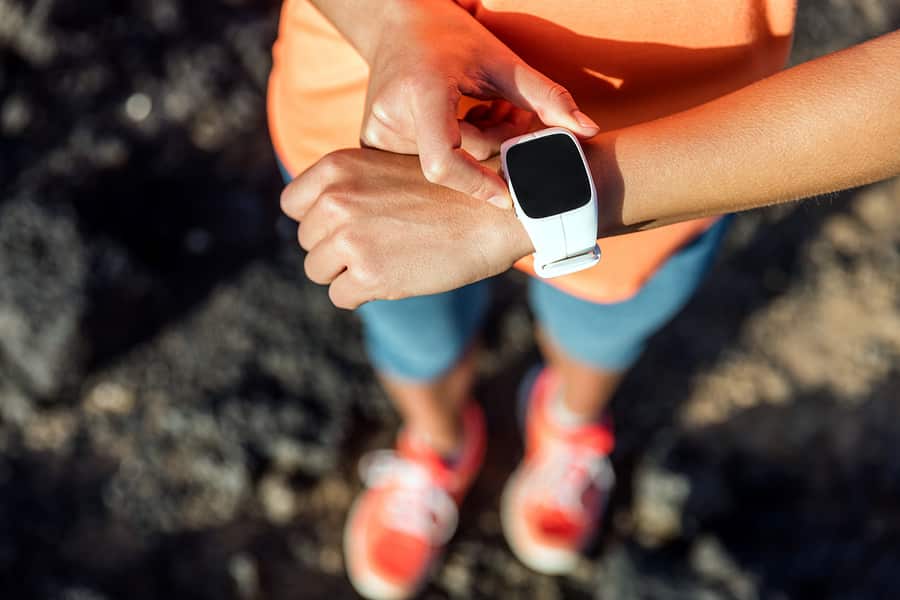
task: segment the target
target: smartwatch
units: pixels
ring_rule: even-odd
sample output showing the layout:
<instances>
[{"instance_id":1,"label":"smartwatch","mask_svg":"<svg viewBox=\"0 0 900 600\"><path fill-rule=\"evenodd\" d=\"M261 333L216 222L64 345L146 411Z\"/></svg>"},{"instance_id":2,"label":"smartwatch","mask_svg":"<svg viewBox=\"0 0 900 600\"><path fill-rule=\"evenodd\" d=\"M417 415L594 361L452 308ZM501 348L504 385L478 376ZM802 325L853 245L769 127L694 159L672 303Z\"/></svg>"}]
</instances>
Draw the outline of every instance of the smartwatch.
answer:
<instances>
[{"instance_id":1,"label":"smartwatch","mask_svg":"<svg viewBox=\"0 0 900 600\"><path fill-rule=\"evenodd\" d=\"M595 185L581 146L574 134L564 128L554 127L509 139L501 145L502 172L507 182L517 217L522 223L534 246L534 271L542 278L558 277L592 267L600 261L600 250L597 244L597 197Z\"/></svg>"}]
</instances>

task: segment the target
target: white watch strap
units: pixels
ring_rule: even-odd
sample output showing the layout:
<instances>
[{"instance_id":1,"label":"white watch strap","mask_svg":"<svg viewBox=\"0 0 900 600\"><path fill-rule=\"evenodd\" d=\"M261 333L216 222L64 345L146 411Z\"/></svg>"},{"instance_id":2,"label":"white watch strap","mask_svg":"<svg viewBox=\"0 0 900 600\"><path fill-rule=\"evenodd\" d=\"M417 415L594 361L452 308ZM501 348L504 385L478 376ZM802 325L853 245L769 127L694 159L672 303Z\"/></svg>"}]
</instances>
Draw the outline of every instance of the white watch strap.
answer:
<instances>
[{"instance_id":1,"label":"white watch strap","mask_svg":"<svg viewBox=\"0 0 900 600\"><path fill-rule=\"evenodd\" d=\"M601 253L599 246L595 243L593 247L582 253L556 260L546 260L543 256L538 253L534 253L534 269L536 274L543 278L551 278L569 274L591 267L599 262Z\"/></svg>"},{"instance_id":2,"label":"white watch strap","mask_svg":"<svg viewBox=\"0 0 900 600\"><path fill-rule=\"evenodd\" d=\"M597 194L588 164L577 138L569 131L556 127L519 136L506 141L501 146L501 157L504 173L508 173L507 152L515 145L529 142L544 136L563 134L570 138L577 149L587 174L590 187L590 200L577 208L558 214L545 217L529 217L522 208L517 197L515 187L510 180L510 191L517 215L525 228L535 248L534 259L534 269L537 275L544 278L556 277L588 268L596 264L600 258L600 250L597 244Z\"/></svg>"},{"instance_id":3,"label":"white watch strap","mask_svg":"<svg viewBox=\"0 0 900 600\"><path fill-rule=\"evenodd\" d=\"M596 202L592 202L580 208L554 217L541 219L521 219L535 247L534 262L535 273L542 277L547 278L556 277L591 267L600 260L600 252L596 242Z\"/></svg>"}]
</instances>

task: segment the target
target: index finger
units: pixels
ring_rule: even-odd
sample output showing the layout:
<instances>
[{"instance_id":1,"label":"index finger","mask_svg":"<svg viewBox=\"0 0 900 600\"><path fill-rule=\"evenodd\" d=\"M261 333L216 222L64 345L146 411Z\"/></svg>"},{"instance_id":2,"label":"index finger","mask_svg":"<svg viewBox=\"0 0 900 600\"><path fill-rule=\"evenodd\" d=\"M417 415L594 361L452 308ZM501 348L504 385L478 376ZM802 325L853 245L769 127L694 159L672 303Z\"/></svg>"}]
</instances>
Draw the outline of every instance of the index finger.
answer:
<instances>
[{"instance_id":1,"label":"index finger","mask_svg":"<svg viewBox=\"0 0 900 600\"><path fill-rule=\"evenodd\" d=\"M413 100L413 115L417 143L423 174L428 181L448 187L482 200L491 201L496 198L502 198L499 202L506 204L506 187L499 175L484 167L461 147L462 140L459 123L456 115L460 92L449 84L426 86L422 93L416 95Z\"/></svg>"}]
</instances>

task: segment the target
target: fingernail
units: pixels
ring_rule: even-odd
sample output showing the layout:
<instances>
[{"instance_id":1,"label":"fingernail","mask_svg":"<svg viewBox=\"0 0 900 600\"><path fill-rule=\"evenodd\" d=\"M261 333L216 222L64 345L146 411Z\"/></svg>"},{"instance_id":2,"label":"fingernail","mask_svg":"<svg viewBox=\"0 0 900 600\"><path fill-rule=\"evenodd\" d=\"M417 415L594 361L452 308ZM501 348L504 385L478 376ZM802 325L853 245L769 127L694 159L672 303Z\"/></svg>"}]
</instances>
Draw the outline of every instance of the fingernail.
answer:
<instances>
[{"instance_id":1,"label":"fingernail","mask_svg":"<svg viewBox=\"0 0 900 600\"><path fill-rule=\"evenodd\" d=\"M592 129L599 131L599 126L589 117L584 113L579 110L577 110L572 113L576 120L582 127Z\"/></svg>"},{"instance_id":2,"label":"fingernail","mask_svg":"<svg viewBox=\"0 0 900 600\"><path fill-rule=\"evenodd\" d=\"M488 202L499 208L504 209L508 209L511 205L509 198L505 196L494 196L490 198L489 197Z\"/></svg>"}]
</instances>

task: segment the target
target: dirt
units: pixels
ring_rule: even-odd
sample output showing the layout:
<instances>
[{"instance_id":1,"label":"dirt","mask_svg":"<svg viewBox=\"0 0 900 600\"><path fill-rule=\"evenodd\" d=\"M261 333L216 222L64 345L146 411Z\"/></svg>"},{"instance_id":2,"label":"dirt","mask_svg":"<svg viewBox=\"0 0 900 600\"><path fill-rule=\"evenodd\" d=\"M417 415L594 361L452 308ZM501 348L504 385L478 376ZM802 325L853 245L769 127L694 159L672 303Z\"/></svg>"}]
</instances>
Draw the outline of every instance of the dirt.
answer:
<instances>
[{"instance_id":1,"label":"dirt","mask_svg":"<svg viewBox=\"0 0 900 600\"><path fill-rule=\"evenodd\" d=\"M0 1L0 588L3 597L70 600L157 599L259 600L354 597L342 573L340 534L344 514L359 485L354 465L361 452L387 444L397 421L365 361L354 316L332 309L324 290L306 281L290 223L277 215L280 180L266 135L264 94L279 6L274 0ZM894 180L804 203L739 216L716 268L688 307L658 335L613 402L619 440L613 459L619 481L602 535L575 574L566 578L539 577L516 562L498 532L497 495L521 448L510 404L518 379L537 357L519 275L501 279L483 353L478 396L487 407L493 442L484 474L464 507L461 528L425 598L722 599L893 598L900 583L900 402L900 181ZM891 0L835 0L802 3L794 61L802 61L900 26L900 5Z\"/></svg>"}]
</instances>

